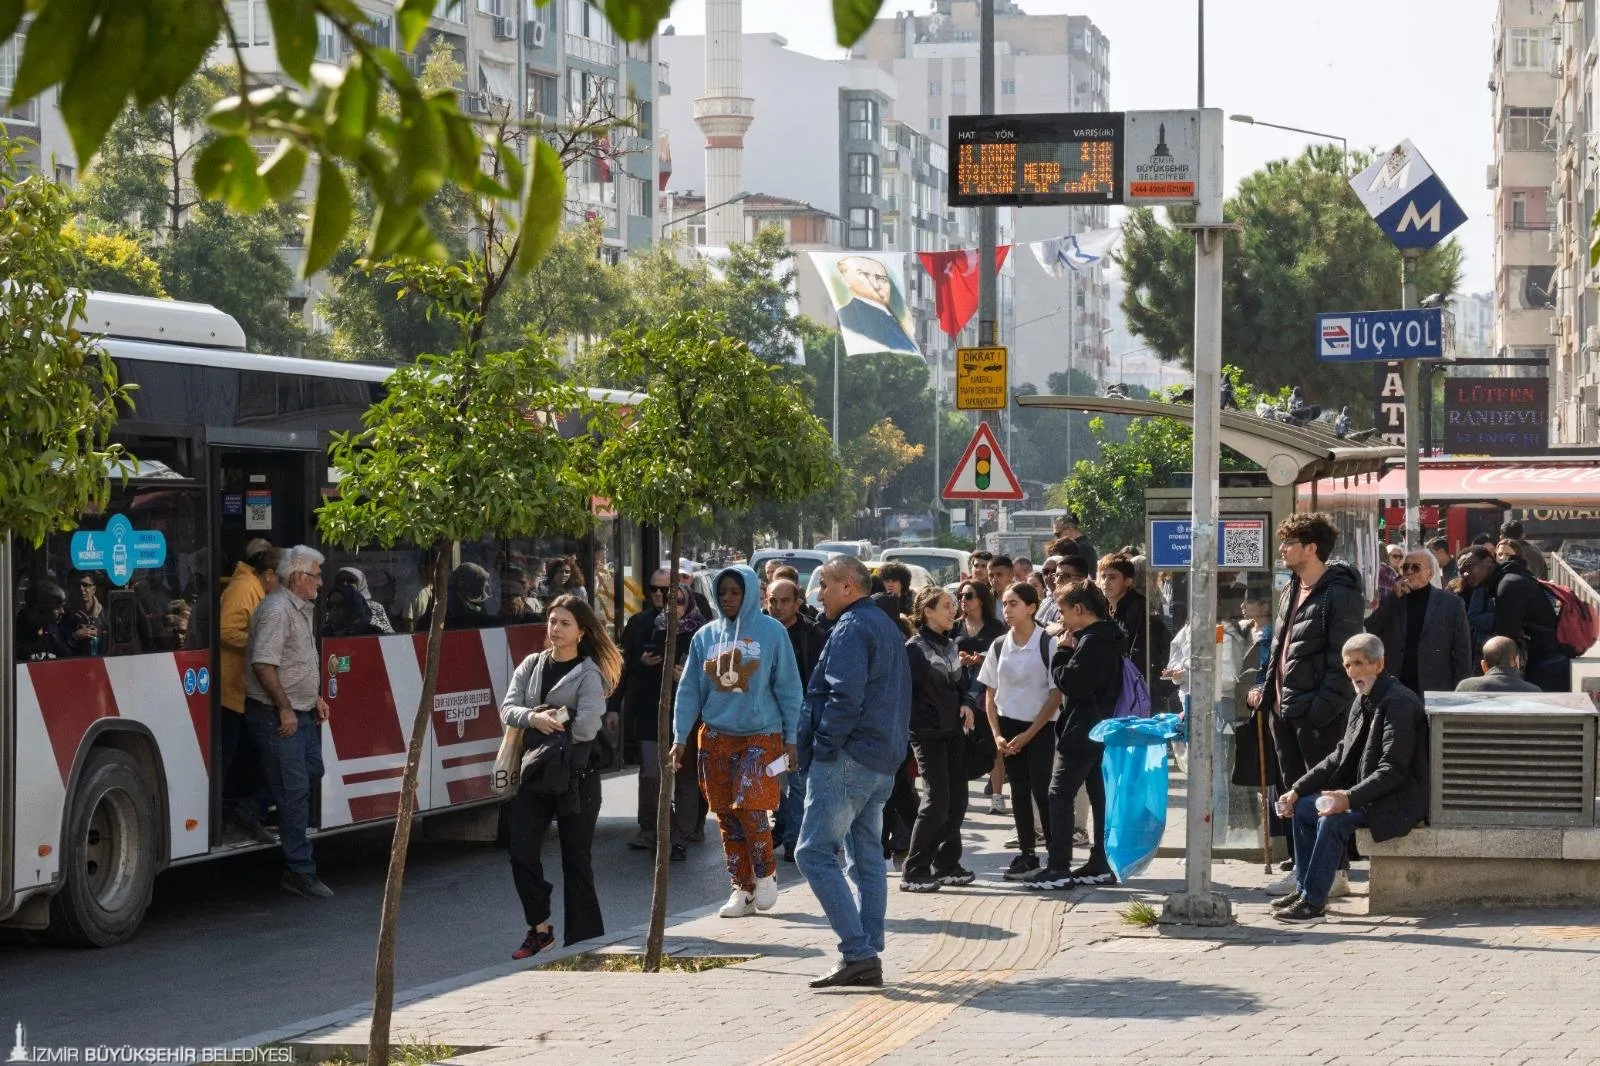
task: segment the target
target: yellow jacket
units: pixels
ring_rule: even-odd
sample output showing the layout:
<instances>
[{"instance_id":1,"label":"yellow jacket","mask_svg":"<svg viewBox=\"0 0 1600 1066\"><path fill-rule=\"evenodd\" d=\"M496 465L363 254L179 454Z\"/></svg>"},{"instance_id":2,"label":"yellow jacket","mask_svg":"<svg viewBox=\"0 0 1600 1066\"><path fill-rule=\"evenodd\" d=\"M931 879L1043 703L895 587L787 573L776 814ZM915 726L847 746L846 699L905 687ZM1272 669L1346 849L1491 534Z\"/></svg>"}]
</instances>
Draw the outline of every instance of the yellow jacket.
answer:
<instances>
[{"instance_id":1,"label":"yellow jacket","mask_svg":"<svg viewBox=\"0 0 1600 1066\"><path fill-rule=\"evenodd\" d=\"M246 649L249 637L251 617L265 596L265 590L254 569L240 561L222 595L219 615L220 637L219 662L222 706L241 715L244 711L245 691Z\"/></svg>"}]
</instances>

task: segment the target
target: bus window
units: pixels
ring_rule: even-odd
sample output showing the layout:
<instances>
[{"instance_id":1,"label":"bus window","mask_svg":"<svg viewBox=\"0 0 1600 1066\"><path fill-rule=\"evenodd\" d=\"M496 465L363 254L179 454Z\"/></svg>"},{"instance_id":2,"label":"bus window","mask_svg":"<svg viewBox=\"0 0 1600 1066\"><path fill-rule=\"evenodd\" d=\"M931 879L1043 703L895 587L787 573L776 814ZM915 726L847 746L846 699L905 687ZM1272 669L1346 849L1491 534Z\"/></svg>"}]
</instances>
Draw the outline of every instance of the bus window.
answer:
<instances>
[{"instance_id":1,"label":"bus window","mask_svg":"<svg viewBox=\"0 0 1600 1066\"><path fill-rule=\"evenodd\" d=\"M15 555L19 659L57 658L203 649L208 646L213 575L204 535L204 499L199 487L168 482L115 487L106 513L83 515L75 531L48 536L39 549L20 545Z\"/></svg>"}]
</instances>

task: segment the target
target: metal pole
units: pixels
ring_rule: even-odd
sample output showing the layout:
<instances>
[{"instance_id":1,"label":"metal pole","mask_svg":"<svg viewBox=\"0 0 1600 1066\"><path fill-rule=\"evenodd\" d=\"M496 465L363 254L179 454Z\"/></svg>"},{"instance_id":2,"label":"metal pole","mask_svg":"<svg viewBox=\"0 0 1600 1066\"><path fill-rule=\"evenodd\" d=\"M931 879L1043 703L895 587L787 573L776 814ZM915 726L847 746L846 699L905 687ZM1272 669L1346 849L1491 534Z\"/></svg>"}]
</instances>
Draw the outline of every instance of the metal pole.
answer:
<instances>
[{"instance_id":1,"label":"metal pole","mask_svg":"<svg viewBox=\"0 0 1600 1066\"><path fill-rule=\"evenodd\" d=\"M979 208L979 347L999 344L996 257L997 231L996 207L986 206ZM979 46L980 115L991 115L995 113L994 0L979 0ZM1006 448L1010 449L1009 429L1011 404L1008 367L1005 385L1005 405L1001 412L1006 431ZM1005 503L998 503L996 512L1003 515Z\"/></svg>"},{"instance_id":2,"label":"metal pole","mask_svg":"<svg viewBox=\"0 0 1600 1066\"><path fill-rule=\"evenodd\" d=\"M1218 529L1220 397L1224 237L1222 169L1222 112L1214 109L1200 113L1202 155L1196 220L1195 283L1191 562L1189 583L1190 689L1193 697L1188 717L1186 888L1166 899L1163 920L1192 925L1222 925L1232 921L1228 898L1212 890L1211 869L1214 812L1213 767L1217 742L1215 704L1216 646L1214 635L1217 611L1215 581Z\"/></svg>"},{"instance_id":3,"label":"metal pole","mask_svg":"<svg viewBox=\"0 0 1600 1066\"><path fill-rule=\"evenodd\" d=\"M833 348L832 389L832 430L834 449L837 457L840 450L840 411L839 390L840 374L839 369L841 345L840 340L840 333L836 332ZM831 525L830 539L839 540L839 526L836 516ZM836 328L842 331L842 323L836 322Z\"/></svg>"},{"instance_id":4,"label":"metal pole","mask_svg":"<svg viewBox=\"0 0 1600 1066\"><path fill-rule=\"evenodd\" d=\"M1203 109L1205 105L1205 5L1204 0L1197 0L1197 107Z\"/></svg>"},{"instance_id":5,"label":"metal pole","mask_svg":"<svg viewBox=\"0 0 1600 1066\"><path fill-rule=\"evenodd\" d=\"M1404 539L1408 547L1419 547L1422 542L1420 523L1420 469L1419 462L1421 431L1420 412L1419 362L1413 358L1402 361L1402 380L1405 393L1406 502ZM1414 308L1417 303L1417 287L1416 276L1418 251L1405 251L1402 265L1403 292L1402 297L1402 309Z\"/></svg>"}]
</instances>

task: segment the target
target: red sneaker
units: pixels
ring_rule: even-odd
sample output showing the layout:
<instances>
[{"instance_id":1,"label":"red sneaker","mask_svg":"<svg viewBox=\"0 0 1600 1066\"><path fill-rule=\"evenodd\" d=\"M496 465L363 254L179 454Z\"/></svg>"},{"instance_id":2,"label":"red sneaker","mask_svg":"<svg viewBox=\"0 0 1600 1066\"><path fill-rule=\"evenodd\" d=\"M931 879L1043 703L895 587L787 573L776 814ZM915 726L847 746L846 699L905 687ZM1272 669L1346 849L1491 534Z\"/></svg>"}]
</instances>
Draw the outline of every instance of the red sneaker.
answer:
<instances>
[{"instance_id":1,"label":"red sneaker","mask_svg":"<svg viewBox=\"0 0 1600 1066\"><path fill-rule=\"evenodd\" d=\"M512 957L515 961L529 958L541 951L549 948L554 945L555 940L552 929L544 930L530 929L525 939L520 947L512 953Z\"/></svg>"}]
</instances>

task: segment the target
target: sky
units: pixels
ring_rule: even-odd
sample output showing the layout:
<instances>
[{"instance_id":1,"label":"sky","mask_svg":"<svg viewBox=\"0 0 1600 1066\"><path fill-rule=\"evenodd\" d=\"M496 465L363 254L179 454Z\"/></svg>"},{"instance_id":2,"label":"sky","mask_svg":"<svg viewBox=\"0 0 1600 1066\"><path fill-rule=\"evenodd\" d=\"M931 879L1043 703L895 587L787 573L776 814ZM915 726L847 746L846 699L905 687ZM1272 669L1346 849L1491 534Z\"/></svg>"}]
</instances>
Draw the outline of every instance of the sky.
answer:
<instances>
[{"instance_id":1,"label":"sky","mask_svg":"<svg viewBox=\"0 0 1600 1066\"><path fill-rule=\"evenodd\" d=\"M1490 292L1493 287L1493 194L1485 188L1485 171L1493 161L1492 97L1489 91L1495 0L1213 0L1206 7L1206 105L1265 121L1344 136L1351 148L1386 149L1409 137L1467 213L1468 221L1455 233L1464 250L1463 292ZM1197 105L1195 0L1018 0L1028 14L1087 15L1110 40L1111 107L1116 110L1188 108ZM744 0L744 32L776 32L795 50L829 58L846 55L834 42L829 0ZM1296 155L1316 138L1255 126L1227 123L1225 149L1226 174L1230 191L1240 178L1273 159ZM677 0L668 21L686 35L704 32L704 0ZM930 11L928 0L901 0L899 10ZM897 0L885 0L884 13L894 12Z\"/></svg>"}]
</instances>

